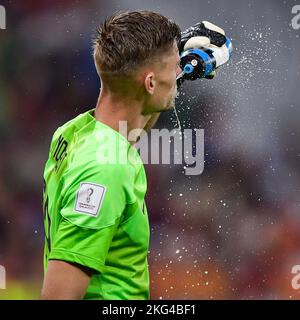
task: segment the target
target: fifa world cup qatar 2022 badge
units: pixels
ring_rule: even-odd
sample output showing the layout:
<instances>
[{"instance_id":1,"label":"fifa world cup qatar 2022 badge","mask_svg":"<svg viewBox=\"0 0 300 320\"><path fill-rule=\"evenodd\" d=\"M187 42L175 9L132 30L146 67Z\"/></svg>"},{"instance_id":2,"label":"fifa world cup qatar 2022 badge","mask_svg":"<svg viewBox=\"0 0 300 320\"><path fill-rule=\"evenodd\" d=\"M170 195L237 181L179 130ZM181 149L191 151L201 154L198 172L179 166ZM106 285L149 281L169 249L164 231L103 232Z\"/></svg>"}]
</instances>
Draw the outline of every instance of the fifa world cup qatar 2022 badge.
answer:
<instances>
[{"instance_id":1,"label":"fifa world cup qatar 2022 badge","mask_svg":"<svg viewBox=\"0 0 300 320\"><path fill-rule=\"evenodd\" d=\"M78 212L87 214L96 217L99 213L105 194L106 190L106 187L98 184L87 182L82 182L76 194L76 197L75 206L74 210Z\"/></svg>"}]
</instances>

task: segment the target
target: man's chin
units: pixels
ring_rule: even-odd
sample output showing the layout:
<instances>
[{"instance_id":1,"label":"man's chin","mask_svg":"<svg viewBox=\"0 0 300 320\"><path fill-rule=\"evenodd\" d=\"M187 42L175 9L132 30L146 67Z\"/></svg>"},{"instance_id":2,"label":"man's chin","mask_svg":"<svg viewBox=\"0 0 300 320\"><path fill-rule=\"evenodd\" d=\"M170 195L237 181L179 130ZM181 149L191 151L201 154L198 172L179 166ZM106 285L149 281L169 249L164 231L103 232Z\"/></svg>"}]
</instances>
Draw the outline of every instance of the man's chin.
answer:
<instances>
[{"instance_id":1,"label":"man's chin","mask_svg":"<svg viewBox=\"0 0 300 320\"><path fill-rule=\"evenodd\" d=\"M170 103L167 108L167 110L173 110L175 107L175 97Z\"/></svg>"},{"instance_id":2,"label":"man's chin","mask_svg":"<svg viewBox=\"0 0 300 320\"><path fill-rule=\"evenodd\" d=\"M170 111L174 109L175 108L175 104L171 104L166 107L158 110L157 112L161 112L159 113Z\"/></svg>"},{"instance_id":3,"label":"man's chin","mask_svg":"<svg viewBox=\"0 0 300 320\"><path fill-rule=\"evenodd\" d=\"M164 107L161 108L156 111L157 112L161 112L159 113L163 112L172 111L175 107L175 96L174 98L170 100L168 104Z\"/></svg>"}]
</instances>

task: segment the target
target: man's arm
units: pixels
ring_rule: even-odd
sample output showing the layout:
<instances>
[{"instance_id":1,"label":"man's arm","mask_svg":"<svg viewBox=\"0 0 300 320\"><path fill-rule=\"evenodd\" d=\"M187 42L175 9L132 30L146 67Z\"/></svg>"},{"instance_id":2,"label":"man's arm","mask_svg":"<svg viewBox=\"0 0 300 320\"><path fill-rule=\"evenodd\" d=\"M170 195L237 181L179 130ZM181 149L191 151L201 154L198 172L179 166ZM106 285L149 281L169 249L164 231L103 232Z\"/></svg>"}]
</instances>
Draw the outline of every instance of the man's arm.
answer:
<instances>
[{"instance_id":1,"label":"man's arm","mask_svg":"<svg viewBox=\"0 0 300 320\"><path fill-rule=\"evenodd\" d=\"M90 281L91 275L90 270L84 268L79 265L63 261L57 260L49 260L48 266L43 285L41 296L41 300L78 300L83 298L87 290Z\"/></svg>"}]
</instances>

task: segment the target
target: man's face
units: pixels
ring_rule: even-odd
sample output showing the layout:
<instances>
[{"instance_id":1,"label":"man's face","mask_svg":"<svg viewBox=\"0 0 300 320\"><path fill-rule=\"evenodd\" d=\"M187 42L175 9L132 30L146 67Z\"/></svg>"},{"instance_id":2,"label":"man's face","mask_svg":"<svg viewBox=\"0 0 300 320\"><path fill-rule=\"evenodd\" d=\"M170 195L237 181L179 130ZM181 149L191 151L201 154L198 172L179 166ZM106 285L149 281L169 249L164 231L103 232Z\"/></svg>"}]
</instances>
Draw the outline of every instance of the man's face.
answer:
<instances>
[{"instance_id":1,"label":"man's face","mask_svg":"<svg viewBox=\"0 0 300 320\"><path fill-rule=\"evenodd\" d=\"M175 100L177 93L177 89L176 76L181 72L180 63L180 58L177 46L175 41L173 47L164 54L161 57L160 61L156 64L155 71L155 84L156 82L154 93L151 99L152 111L155 112L161 112L169 110L175 108Z\"/></svg>"}]
</instances>

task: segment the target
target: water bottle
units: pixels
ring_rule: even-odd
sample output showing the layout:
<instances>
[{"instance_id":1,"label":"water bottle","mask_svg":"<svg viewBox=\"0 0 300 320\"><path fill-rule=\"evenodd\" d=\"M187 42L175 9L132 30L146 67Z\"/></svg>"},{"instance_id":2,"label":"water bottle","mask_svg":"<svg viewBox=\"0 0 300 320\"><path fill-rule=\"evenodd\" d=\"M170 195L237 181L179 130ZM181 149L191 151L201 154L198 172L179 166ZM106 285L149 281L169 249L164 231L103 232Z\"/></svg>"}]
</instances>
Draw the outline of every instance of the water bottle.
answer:
<instances>
[{"instance_id":1,"label":"water bottle","mask_svg":"<svg viewBox=\"0 0 300 320\"><path fill-rule=\"evenodd\" d=\"M232 53L232 44L229 38L226 37L226 41L225 46L220 47L216 47L210 48L206 47L191 49L189 49L183 52L180 57L180 64L182 71L176 78L178 87L185 80L194 80L200 78L209 78L209 74L221 65L228 61Z\"/></svg>"}]
</instances>

